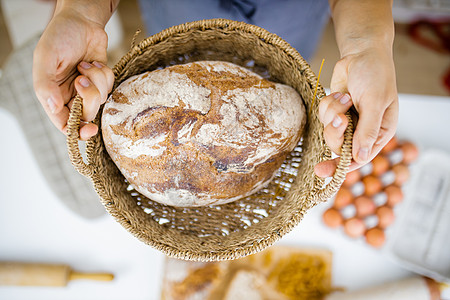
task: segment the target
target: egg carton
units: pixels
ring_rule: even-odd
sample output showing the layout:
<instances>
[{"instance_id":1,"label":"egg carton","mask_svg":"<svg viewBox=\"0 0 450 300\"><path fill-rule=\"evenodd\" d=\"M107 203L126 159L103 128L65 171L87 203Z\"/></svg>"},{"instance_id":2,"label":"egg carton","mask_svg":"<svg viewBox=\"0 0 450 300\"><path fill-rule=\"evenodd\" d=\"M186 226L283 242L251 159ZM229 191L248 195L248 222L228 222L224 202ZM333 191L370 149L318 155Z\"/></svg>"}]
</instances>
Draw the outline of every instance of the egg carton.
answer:
<instances>
[{"instance_id":1,"label":"egg carton","mask_svg":"<svg viewBox=\"0 0 450 300\"><path fill-rule=\"evenodd\" d=\"M393 230L392 237L388 242L385 249L389 256L406 268L418 273L432 278L438 281L450 283L450 157L449 153L436 150L429 150L422 154L413 170L411 180L405 188L405 200Z\"/></svg>"},{"instance_id":2,"label":"egg carton","mask_svg":"<svg viewBox=\"0 0 450 300\"><path fill-rule=\"evenodd\" d=\"M418 149L414 144L408 141L399 141L394 137L371 162L360 169L348 173L342 187L335 195L332 206L323 213L323 220L326 225L333 228L343 227L344 233L355 239L364 238L369 245L379 248L385 244L386 236L385 232L393 224L396 217L397 206L404 198L402 187L408 181L410 173L409 166L418 157Z\"/></svg>"}]
</instances>

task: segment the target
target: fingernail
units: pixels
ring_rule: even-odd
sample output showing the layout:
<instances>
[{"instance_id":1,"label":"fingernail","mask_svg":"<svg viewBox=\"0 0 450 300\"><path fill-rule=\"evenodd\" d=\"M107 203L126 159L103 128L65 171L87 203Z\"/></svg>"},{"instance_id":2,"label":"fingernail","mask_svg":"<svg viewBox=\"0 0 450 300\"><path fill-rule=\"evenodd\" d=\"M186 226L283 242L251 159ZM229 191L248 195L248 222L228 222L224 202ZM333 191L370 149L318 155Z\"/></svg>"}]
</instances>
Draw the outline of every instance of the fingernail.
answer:
<instances>
[{"instance_id":1,"label":"fingernail","mask_svg":"<svg viewBox=\"0 0 450 300\"><path fill-rule=\"evenodd\" d=\"M337 128L342 124L342 120L339 116L335 116L332 122L332 126L336 128Z\"/></svg>"},{"instance_id":2,"label":"fingernail","mask_svg":"<svg viewBox=\"0 0 450 300\"><path fill-rule=\"evenodd\" d=\"M56 105L53 99L51 98L53 97L49 97L47 100L47 103L49 108L51 112L51 113L55 113L56 109Z\"/></svg>"},{"instance_id":3,"label":"fingernail","mask_svg":"<svg viewBox=\"0 0 450 300\"><path fill-rule=\"evenodd\" d=\"M340 100L341 104L345 104L348 103L349 99L350 101L350 96L347 94L345 94Z\"/></svg>"},{"instance_id":4,"label":"fingernail","mask_svg":"<svg viewBox=\"0 0 450 300\"><path fill-rule=\"evenodd\" d=\"M367 148L361 148L358 153L358 156L360 160L365 162L366 161L368 160L369 154L369 149Z\"/></svg>"},{"instance_id":5,"label":"fingernail","mask_svg":"<svg viewBox=\"0 0 450 300\"><path fill-rule=\"evenodd\" d=\"M102 68L104 66L98 62L94 61L93 64L94 65L98 68Z\"/></svg>"},{"instance_id":6,"label":"fingernail","mask_svg":"<svg viewBox=\"0 0 450 300\"><path fill-rule=\"evenodd\" d=\"M80 66L84 69L90 69L92 67L91 64L90 64L86 62L82 61L80 64Z\"/></svg>"},{"instance_id":7,"label":"fingernail","mask_svg":"<svg viewBox=\"0 0 450 300\"><path fill-rule=\"evenodd\" d=\"M81 77L83 78L80 78L79 82L81 85L81 86L85 87L89 87L90 83L89 84L89 79L88 81L85 77Z\"/></svg>"},{"instance_id":8,"label":"fingernail","mask_svg":"<svg viewBox=\"0 0 450 300\"><path fill-rule=\"evenodd\" d=\"M333 93L333 97L336 99L339 99L337 98L341 97L342 93L338 92L334 94Z\"/></svg>"}]
</instances>

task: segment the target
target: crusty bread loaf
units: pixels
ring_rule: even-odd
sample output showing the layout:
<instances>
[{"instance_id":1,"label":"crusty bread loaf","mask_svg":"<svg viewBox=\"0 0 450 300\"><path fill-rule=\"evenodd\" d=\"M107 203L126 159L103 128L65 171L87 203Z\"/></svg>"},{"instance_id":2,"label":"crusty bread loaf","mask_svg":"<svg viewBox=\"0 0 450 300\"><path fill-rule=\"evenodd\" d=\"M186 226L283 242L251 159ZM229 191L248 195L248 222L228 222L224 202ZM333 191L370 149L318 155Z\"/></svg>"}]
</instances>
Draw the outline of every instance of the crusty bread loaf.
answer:
<instances>
[{"instance_id":1,"label":"crusty bread loaf","mask_svg":"<svg viewBox=\"0 0 450 300\"><path fill-rule=\"evenodd\" d=\"M111 95L105 104L102 116L102 132L105 146L110 156L127 180L141 193L154 201L173 206L198 206L227 203L251 194L265 186L300 139L305 122L305 109L300 95L291 87L271 82L244 68L227 62L204 61L181 65L177 65L131 77L122 83Z\"/></svg>"}]
</instances>

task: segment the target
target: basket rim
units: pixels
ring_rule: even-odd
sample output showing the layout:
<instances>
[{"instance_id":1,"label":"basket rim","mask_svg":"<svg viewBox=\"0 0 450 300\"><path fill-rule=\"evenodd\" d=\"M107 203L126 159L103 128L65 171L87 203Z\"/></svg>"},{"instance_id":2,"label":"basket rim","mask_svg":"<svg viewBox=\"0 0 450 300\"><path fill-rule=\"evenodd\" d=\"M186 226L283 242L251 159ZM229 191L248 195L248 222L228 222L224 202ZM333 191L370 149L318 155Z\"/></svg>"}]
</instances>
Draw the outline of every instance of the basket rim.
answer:
<instances>
[{"instance_id":1,"label":"basket rim","mask_svg":"<svg viewBox=\"0 0 450 300\"><path fill-rule=\"evenodd\" d=\"M141 54L149 47L157 44L179 33L184 33L191 30L200 30L204 31L212 29L220 29L235 30L253 34L264 41L265 43L273 45L295 60L301 66L306 66L299 71L306 72L307 77L313 79L315 82L308 82L313 89L318 84L317 93L318 98L322 98L325 94L324 89L311 69L308 63L299 53L296 49L292 47L289 43L279 36L270 32L263 28L256 25L250 24L244 22L221 18L213 18L189 22L173 26L165 29L140 41L138 44L133 46L116 64L113 68L114 76L120 74L127 65L133 58Z\"/></svg>"},{"instance_id":2,"label":"basket rim","mask_svg":"<svg viewBox=\"0 0 450 300\"><path fill-rule=\"evenodd\" d=\"M301 220L303 216L304 208L298 208L289 218L289 222L281 225L279 230L267 233L263 239L258 240L234 250L203 251L179 250L174 246L152 239L129 220L122 210L116 206L112 200L106 197L105 187L101 184L99 180L95 180L95 171L90 167L80 171L74 163L78 171L91 179L107 211L124 227L137 238L146 244L151 246L170 257L189 260L204 261L217 261L234 259L256 253L272 245L284 235L291 231ZM320 100L325 94L323 87L317 82L317 78L310 68L310 66L296 50L280 37L258 26L242 22L225 19L211 19L185 23L168 28L156 34L146 38L130 49L130 51L122 57L113 69L116 78L120 75L132 59L139 56L150 47L166 40L174 35L194 30L227 29L225 30L241 31L255 35L264 42L277 48L293 59L300 68L300 72L305 75L306 80L311 89L318 85L317 95ZM313 199L315 203L322 202L319 198L328 197L341 185L348 167L344 165L343 168L337 170L337 177L327 194L317 194L325 181L315 176L313 188L306 197ZM350 125L346 130L344 146L349 147L351 152L351 134L347 133L352 130ZM82 104L82 98L78 96L74 100L73 111L81 110ZM329 150L325 143L324 156L329 157ZM93 144L93 138L87 141L86 149L90 148L88 144ZM75 147L74 141L71 146L68 135L68 147ZM83 164L83 159L75 163ZM74 134L79 134L77 129ZM71 121L76 123L76 119Z\"/></svg>"}]
</instances>

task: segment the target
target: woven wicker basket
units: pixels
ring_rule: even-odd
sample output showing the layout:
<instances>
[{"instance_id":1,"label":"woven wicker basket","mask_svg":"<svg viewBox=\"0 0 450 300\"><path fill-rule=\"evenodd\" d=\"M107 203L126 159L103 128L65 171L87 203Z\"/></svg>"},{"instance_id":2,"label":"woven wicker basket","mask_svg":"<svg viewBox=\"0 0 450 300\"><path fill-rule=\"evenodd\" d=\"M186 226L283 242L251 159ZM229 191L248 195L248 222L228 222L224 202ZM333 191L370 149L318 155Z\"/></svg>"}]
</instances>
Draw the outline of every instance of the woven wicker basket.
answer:
<instances>
[{"instance_id":1,"label":"woven wicker basket","mask_svg":"<svg viewBox=\"0 0 450 300\"><path fill-rule=\"evenodd\" d=\"M114 89L130 76L170 65L201 60L216 60L229 61L247 67L271 80L284 83L295 88L304 100L308 114L305 133L298 146L285 161L268 187L255 194L238 201L224 205L190 208L180 208L162 205L149 199L135 191L127 182L107 153L100 133L86 142L86 163L79 152L78 133L82 108L82 98L75 96L68 124L68 147L70 159L77 170L92 180L94 187L107 211L124 227L140 240L171 257L189 260L214 261L236 259L265 249L293 229L311 207L330 198L339 188L345 177L351 158L352 125L350 120L345 136L340 163L331 181L325 187L323 180L315 176L313 168L319 162L330 157L330 152L324 142L322 125L317 117L318 101L312 101L317 79L306 62L294 48L277 36L261 28L249 24L222 19L212 19L183 24L169 28L144 40L130 50L114 68L115 80ZM319 99L325 95L320 84L317 93ZM99 125L102 110L94 122Z\"/></svg>"}]
</instances>

